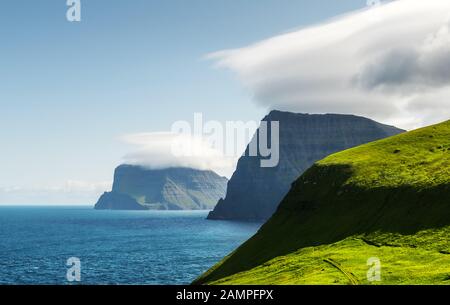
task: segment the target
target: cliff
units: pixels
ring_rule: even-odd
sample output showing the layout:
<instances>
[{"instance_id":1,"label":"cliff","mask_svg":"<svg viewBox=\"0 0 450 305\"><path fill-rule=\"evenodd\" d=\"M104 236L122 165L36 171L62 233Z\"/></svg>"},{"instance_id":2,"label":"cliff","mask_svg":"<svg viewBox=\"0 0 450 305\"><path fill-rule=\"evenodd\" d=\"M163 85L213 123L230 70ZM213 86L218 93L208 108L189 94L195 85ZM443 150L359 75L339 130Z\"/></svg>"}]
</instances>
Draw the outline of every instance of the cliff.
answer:
<instances>
[{"instance_id":1,"label":"cliff","mask_svg":"<svg viewBox=\"0 0 450 305\"><path fill-rule=\"evenodd\" d=\"M212 209L215 205L217 201L225 195L227 179L218 175L211 171L206 171L187 168L147 169L143 167L130 165L121 165L115 171L112 192L103 195L95 206L96 209L146 209L169 210L191 210Z\"/></svg>"},{"instance_id":2,"label":"cliff","mask_svg":"<svg viewBox=\"0 0 450 305\"><path fill-rule=\"evenodd\" d=\"M219 201L214 210L209 214L208 219L245 220L263 221L268 219L275 211L280 202L290 189L292 183L307 169L315 162L333 153L366 143L401 133L404 131L394 127L381 124L366 118L349 115L339 115L335 114L317 115L301 114L273 111L262 120L267 122L279 121L280 131L280 158L278 166L271 168L261 168L260 163L261 157L254 157L248 156L249 147L247 147L246 154L239 160L236 171L228 183L227 194L225 199ZM257 141L255 136L252 141Z\"/></svg>"}]
</instances>

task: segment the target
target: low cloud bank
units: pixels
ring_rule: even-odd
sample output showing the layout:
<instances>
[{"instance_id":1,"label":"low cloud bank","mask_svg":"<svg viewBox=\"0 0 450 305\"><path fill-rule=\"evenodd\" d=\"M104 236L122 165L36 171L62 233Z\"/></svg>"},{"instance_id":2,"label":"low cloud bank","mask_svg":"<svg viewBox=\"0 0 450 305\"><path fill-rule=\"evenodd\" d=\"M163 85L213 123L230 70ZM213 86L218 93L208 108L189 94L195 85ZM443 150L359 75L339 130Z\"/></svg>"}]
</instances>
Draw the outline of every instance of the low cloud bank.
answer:
<instances>
[{"instance_id":1,"label":"low cloud bank","mask_svg":"<svg viewBox=\"0 0 450 305\"><path fill-rule=\"evenodd\" d=\"M227 157L220 150L214 149L212 145L208 141L201 137L173 133L171 132L151 132L149 133L141 133L125 135L121 137L122 141L133 146L133 150L123 157L123 163L143 166L152 169L158 169L174 167L186 167L204 170L212 170L223 176L230 177L235 167L237 161L237 157Z\"/></svg>"}]
</instances>

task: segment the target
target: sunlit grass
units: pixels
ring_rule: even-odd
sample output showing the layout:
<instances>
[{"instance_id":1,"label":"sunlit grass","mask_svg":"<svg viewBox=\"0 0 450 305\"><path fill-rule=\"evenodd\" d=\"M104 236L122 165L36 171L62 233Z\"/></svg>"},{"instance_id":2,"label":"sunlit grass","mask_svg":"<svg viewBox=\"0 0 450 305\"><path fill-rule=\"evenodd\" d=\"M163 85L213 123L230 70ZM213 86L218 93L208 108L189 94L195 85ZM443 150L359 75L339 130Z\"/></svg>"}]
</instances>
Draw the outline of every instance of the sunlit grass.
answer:
<instances>
[{"instance_id":1,"label":"sunlit grass","mask_svg":"<svg viewBox=\"0 0 450 305\"><path fill-rule=\"evenodd\" d=\"M411 236L401 236L390 234L352 237L330 245L303 248L289 255L281 256L250 270L209 283L215 285L231 284L278 285L346 285L351 283L349 278L337 268L325 261L330 259L339 264L342 269L356 277L358 284L364 285L433 284L450 284L450 252L448 252L449 242L441 237L450 236L449 228L436 231L424 231L417 235ZM367 275L369 270L368 259L373 257L379 259L381 263L381 281L369 281Z\"/></svg>"}]
</instances>

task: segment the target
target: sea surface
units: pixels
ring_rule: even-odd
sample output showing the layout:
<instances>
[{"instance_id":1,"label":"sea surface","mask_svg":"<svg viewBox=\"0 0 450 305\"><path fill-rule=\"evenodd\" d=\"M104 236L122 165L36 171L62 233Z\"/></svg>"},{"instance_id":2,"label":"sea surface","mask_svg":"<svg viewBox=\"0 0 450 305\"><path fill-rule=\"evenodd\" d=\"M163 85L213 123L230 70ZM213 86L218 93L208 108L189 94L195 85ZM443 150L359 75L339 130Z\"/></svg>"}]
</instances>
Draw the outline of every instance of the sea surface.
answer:
<instances>
[{"instance_id":1,"label":"sea surface","mask_svg":"<svg viewBox=\"0 0 450 305\"><path fill-rule=\"evenodd\" d=\"M81 263L81 284L188 284L232 251L256 232L261 224L206 220L207 211L172 212L162 211L98 211L90 207L0 207L0 284L72 284L78 282L68 282L66 275L70 266L65 265L70 257L78 258Z\"/></svg>"}]
</instances>

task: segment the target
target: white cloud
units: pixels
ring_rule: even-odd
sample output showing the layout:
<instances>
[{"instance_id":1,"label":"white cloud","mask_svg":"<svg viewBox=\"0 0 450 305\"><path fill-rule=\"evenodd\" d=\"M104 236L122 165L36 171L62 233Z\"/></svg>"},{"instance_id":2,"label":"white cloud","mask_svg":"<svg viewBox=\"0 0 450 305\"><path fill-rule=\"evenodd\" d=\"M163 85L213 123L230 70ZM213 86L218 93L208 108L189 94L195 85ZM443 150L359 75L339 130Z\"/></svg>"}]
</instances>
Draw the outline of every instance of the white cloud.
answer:
<instances>
[{"instance_id":1,"label":"white cloud","mask_svg":"<svg viewBox=\"0 0 450 305\"><path fill-rule=\"evenodd\" d=\"M212 144L204 138L200 137L174 133L170 132L151 132L147 133L130 134L120 137L123 141L134 146L134 150L123 157L123 163L144 166L148 168L157 169L173 167L187 167L204 170L212 170L221 175L230 177L235 167L237 161L237 157L228 157L222 152L214 148Z\"/></svg>"},{"instance_id":2,"label":"white cloud","mask_svg":"<svg viewBox=\"0 0 450 305\"><path fill-rule=\"evenodd\" d=\"M74 180L69 180L65 182L65 184L61 187L57 187L56 190L58 191L62 191L70 193L73 192L95 192L104 191L112 188L112 182L110 181L90 182L86 181Z\"/></svg>"},{"instance_id":3,"label":"white cloud","mask_svg":"<svg viewBox=\"0 0 450 305\"><path fill-rule=\"evenodd\" d=\"M87 181L69 180L60 185L50 186L45 186L24 187L16 186L0 187L0 204L11 204L48 205L71 204L93 205L102 193L112 188L112 181L89 182Z\"/></svg>"},{"instance_id":4,"label":"white cloud","mask_svg":"<svg viewBox=\"0 0 450 305\"><path fill-rule=\"evenodd\" d=\"M368 89L381 88L400 92L404 94L413 93L419 93L429 91L434 91L448 86L450 82L450 34L449 30L450 24L444 24L436 33L432 33L421 45L408 48L403 47L391 50L365 67L355 79L357 83L361 84Z\"/></svg>"},{"instance_id":5,"label":"white cloud","mask_svg":"<svg viewBox=\"0 0 450 305\"><path fill-rule=\"evenodd\" d=\"M445 120L450 117L450 0L399 0L379 6L363 10L340 17L325 23L274 37L240 49L221 51L208 56L217 61L219 66L228 68L236 72L245 86L254 94L254 99L259 103L270 108L300 112L323 113L350 113L367 116L380 121L406 128L412 128Z\"/></svg>"}]
</instances>

